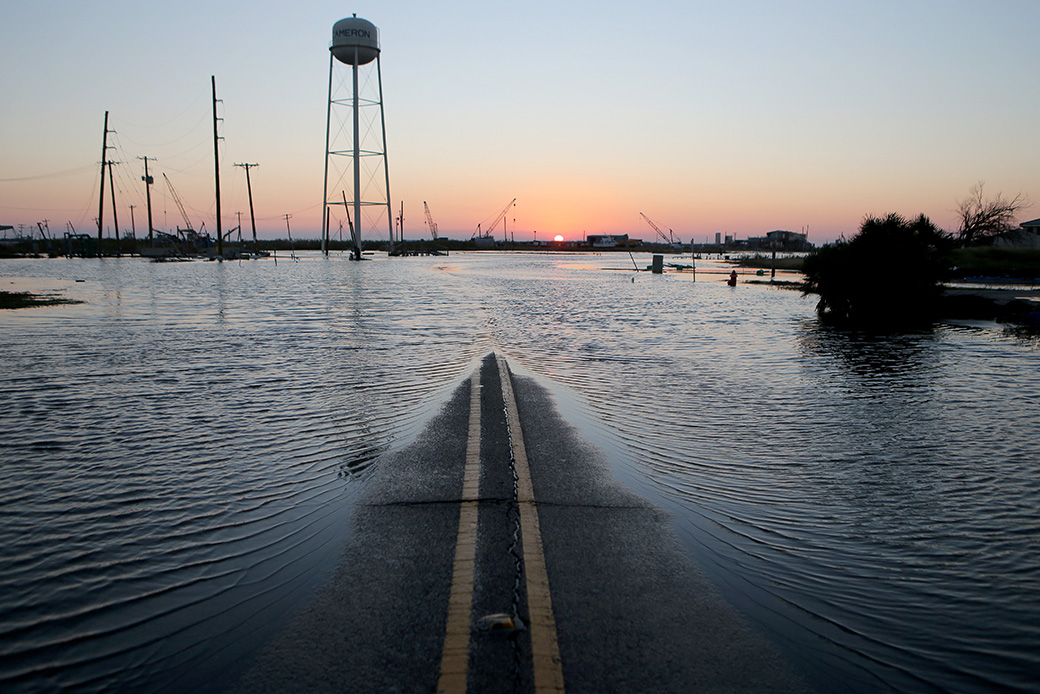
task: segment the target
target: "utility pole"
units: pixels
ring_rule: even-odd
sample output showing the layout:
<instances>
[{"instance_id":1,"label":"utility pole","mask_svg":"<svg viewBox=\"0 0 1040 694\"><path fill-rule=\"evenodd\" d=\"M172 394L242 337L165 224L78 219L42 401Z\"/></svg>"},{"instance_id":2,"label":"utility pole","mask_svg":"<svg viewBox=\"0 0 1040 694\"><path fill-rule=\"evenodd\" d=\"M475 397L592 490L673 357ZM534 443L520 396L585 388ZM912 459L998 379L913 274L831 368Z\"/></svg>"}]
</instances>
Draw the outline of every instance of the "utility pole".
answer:
<instances>
[{"instance_id":1,"label":"utility pole","mask_svg":"<svg viewBox=\"0 0 1040 694\"><path fill-rule=\"evenodd\" d=\"M114 234L116 245L116 252L117 256L121 254L118 225L116 199L115 198L115 188L113 178L113 170L112 166L121 162L108 161L109 182L111 191L113 220L114 226Z\"/></svg>"},{"instance_id":2,"label":"utility pole","mask_svg":"<svg viewBox=\"0 0 1040 694\"><path fill-rule=\"evenodd\" d=\"M291 235L291 231L289 223L289 219L293 216L287 213L284 216L286 222L288 237L290 243L291 251L291 258L296 262L295 250Z\"/></svg>"},{"instance_id":3,"label":"utility pole","mask_svg":"<svg viewBox=\"0 0 1040 694\"><path fill-rule=\"evenodd\" d=\"M101 257L102 253L101 247L103 228L103 209L105 178L105 170L107 155L107 133L112 132L108 128L108 120L109 112L106 110L104 120L103 147L102 146L101 168L99 202L98 227L98 257Z\"/></svg>"},{"instance_id":4,"label":"utility pole","mask_svg":"<svg viewBox=\"0 0 1040 694\"><path fill-rule=\"evenodd\" d=\"M254 245L257 252L259 249L256 231L253 201L251 193L251 186L249 172L249 168L254 168L260 165L256 163L235 163L234 166L244 168L246 173L248 197L250 208L250 215Z\"/></svg>"},{"instance_id":5,"label":"utility pole","mask_svg":"<svg viewBox=\"0 0 1040 694\"><path fill-rule=\"evenodd\" d=\"M145 175L141 178L146 184L146 196L148 219L148 238L150 245L153 240L152 206L151 208L150 188L153 183L153 179L148 172L148 156L138 157L144 160Z\"/></svg>"},{"instance_id":6,"label":"utility pole","mask_svg":"<svg viewBox=\"0 0 1040 694\"><path fill-rule=\"evenodd\" d=\"M214 158L215 174L216 216L217 254L220 259L223 259L223 239L221 227L221 204L219 168L218 127L217 106L218 100L216 96L215 76L211 76L212 91L213 113Z\"/></svg>"},{"instance_id":7,"label":"utility pole","mask_svg":"<svg viewBox=\"0 0 1040 694\"><path fill-rule=\"evenodd\" d=\"M129 207L131 215L131 235L134 242L136 243L136 237L135 220L134 213L135 205L131 204Z\"/></svg>"}]
</instances>

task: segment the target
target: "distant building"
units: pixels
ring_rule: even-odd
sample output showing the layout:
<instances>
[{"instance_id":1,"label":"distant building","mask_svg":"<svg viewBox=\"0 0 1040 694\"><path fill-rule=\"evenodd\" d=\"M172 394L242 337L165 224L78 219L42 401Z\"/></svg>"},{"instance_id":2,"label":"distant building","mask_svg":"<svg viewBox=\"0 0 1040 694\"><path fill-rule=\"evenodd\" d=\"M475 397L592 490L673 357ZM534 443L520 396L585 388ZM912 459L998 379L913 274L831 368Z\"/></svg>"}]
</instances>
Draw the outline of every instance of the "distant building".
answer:
<instances>
[{"instance_id":1,"label":"distant building","mask_svg":"<svg viewBox=\"0 0 1040 694\"><path fill-rule=\"evenodd\" d=\"M755 237L749 238L747 243L749 248L760 250L774 250L785 252L805 252L811 250L814 246L808 241L807 234L782 230L776 230L767 233L765 237Z\"/></svg>"},{"instance_id":2,"label":"distant building","mask_svg":"<svg viewBox=\"0 0 1040 694\"><path fill-rule=\"evenodd\" d=\"M1040 219L1035 219L1020 224L1018 229L1014 230L998 235L993 238L993 246L999 247L1016 248L1040 248Z\"/></svg>"},{"instance_id":3,"label":"distant building","mask_svg":"<svg viewBox=\"0 0 1040 694\"><path fill-rule=\"evenodd\" d=\"M619 235L588 235L586 238L588 244L594 248L609 248L628 247L630 243L629 238L627 234Z\"/></svg>"},{"instance_id":4,"label":"distant building","mask_svg":"<svg viewBox=\"0 0 1040 694\"><path fill-rule=\"evenodd\" d=\"M772 242L776 243L777 250L783 250L791 252L808 251L812 249L813 245L808 240L807 234L803 233L780 230L767 232L767 238Z\"/></svg>"}]
</instances>

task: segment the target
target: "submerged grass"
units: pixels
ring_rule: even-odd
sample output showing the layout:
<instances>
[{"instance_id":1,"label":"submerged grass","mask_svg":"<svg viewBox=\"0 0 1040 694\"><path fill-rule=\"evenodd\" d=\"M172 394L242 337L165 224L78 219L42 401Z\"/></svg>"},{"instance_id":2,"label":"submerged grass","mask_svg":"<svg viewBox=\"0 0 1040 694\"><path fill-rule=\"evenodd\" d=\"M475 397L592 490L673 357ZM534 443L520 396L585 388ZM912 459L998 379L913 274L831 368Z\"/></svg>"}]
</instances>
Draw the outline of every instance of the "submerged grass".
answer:
<instances>
[{"instance_id":1,"label":"submerged grass","mask_svg":"<svg viewBox=\"0 0 1040 694\"><path fill-rule=\"evenodd\" d=\"M757 254L759 255L741 257L737 264L742 267L769 269L774 267L778 270L786 270L801 271L804 264L804 256L797 256L779 257L774 260L769 255Z\"/></svg>"},{"instance_id":2,"label":"submerged grass","mask_svg":"<svg viewBox=\"0 0 1040 694\"><path fill-rule=\"evenodd\" d=\"M959 278L977 276L985 276L1015 278L1040 278L1040 249L1005 248L995 247L970 247L956 249L951 253L950 258L954 276Z\"/></svg>"},{"instance_id":3,"label":"submerged grass","mask_svg":"<svg viewBox=\"0 0 1040 694\"><path fill-rule=\"evenodd\" d=\"M0 309L14 309L39 306L66 304L75 304L82 303L81 301L63 298L55 296L35 295L29 292L11 292L0 290Z\"/></svg>"}]
</instances>

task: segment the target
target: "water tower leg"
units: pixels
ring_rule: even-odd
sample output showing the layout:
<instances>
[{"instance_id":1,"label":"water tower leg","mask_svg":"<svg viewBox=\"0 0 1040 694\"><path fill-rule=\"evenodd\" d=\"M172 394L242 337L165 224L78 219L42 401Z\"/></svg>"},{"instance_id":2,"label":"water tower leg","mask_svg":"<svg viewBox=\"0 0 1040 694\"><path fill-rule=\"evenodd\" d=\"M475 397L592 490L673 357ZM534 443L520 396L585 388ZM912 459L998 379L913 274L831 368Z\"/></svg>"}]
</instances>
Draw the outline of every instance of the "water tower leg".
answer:
<instances>
[{"instance_id":1,"label":"water tower leg","mask_svg":"<svg viewBox=\"0 0 1040 694\"><path fill-rule=\"evenodd\" d=\"M329 149L330 141L330 129L332 102L333 72L334 56L330 51L329 81L328 92L327 119L326 132L326 147L324 173L323 188L323 202L322 213L323 225L326 225L327 216L328 198L327 186L328 182L328 166L330 153ZM323 230L323 239L327 231L327 226Z\"/></svg>"},{"instance_id":2,"label":"water tower leg","mask_svg":"<svg viewBox=\"0 0 1040 694\"><path fill-rule=\"evenodd\" d=\"M384 167L387 210L388 225L390 234L391 245L393 245L393 218L389 180L388 160L386 138L385 116L382 85L381 78L381 66L380 57L378 55L376 61L378 86L379 92L379 105L381 121L382 135L382 143ZM401 240L403 245L403 227L401 233L402 237Z\"/></svg>"},{"instance_id":3,"label":"water tower leg","mask_svg":"<svg viewBox=\"0 0 1040 694\"><path fill-rule=\"evenodd\" d=\"M358 47L354 46L355 60L352 66L353 88L353 150L354 182L354 200L355 226L358 240L361 238L362 230L361 210L360 161L360 144L359 139L360 135L359 120ZM359 249L355 249L356 254L359 254Z\"/></svg>"}]
</instances>

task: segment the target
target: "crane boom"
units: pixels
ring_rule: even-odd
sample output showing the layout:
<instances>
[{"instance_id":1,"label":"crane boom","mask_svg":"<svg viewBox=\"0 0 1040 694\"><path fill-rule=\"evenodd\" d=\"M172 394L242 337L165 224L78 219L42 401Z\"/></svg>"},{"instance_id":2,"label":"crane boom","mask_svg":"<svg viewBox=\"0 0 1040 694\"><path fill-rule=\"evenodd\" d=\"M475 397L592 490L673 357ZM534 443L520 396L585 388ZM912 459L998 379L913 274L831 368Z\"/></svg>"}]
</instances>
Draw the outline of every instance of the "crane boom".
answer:
<instances>
[{"instance_id":1,"label":"crane boom","mask_svg":"<svg viewBox=\"0 0 1040 694\"><path fill-rule=\"evenodd\" d=\"M644 213L640 212L640 214L649 225L649 226L655 230L665 243L672 245L676 245L675 239L667 235L651 220ZM669 228L669 234L672 232Z\"/></svg>"},{"instance_id":2,"label":"crane boom","mask_svg":"<svg viewBox=\"0 0 1040 694\"><path fill-rule=\"evenodd\" d=\"M509 209L515 204L516 198L514 197L498 214L490 225L482 232L480 223L474 236L486 237L490 237L497 224L505 219Z\"/></svg>"},{"instance_id":3,"label":"crane boom","mask_svg":"<svg viewBox=\"0 0 1040 694\"><path fill-rule=\"evenodd\" d=\"M424 203L424 208L426 220L431 234L434 241L438 240L437 228L437 224L433 220L428 206L425 200Z\"/></svg>"},{"instance_id":4,"label":"crane boom","mask_svg":"<svg viewBox=\"0 0 1040 694\"><path fill-rule=\"evenodd\" d=\"M194 231L185 209L169 178L163 172L163 178L165 179L175 203L179 210L185 223L186 227L183 231Z\"/></svg>"}]
</instances>

